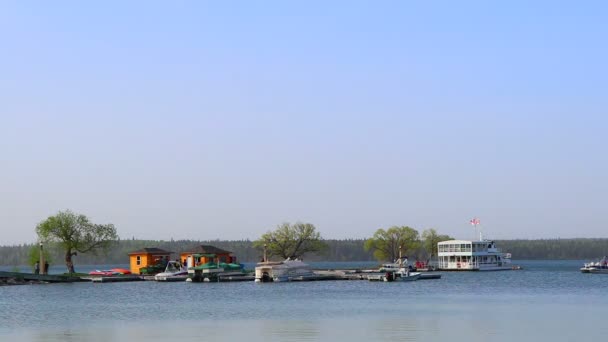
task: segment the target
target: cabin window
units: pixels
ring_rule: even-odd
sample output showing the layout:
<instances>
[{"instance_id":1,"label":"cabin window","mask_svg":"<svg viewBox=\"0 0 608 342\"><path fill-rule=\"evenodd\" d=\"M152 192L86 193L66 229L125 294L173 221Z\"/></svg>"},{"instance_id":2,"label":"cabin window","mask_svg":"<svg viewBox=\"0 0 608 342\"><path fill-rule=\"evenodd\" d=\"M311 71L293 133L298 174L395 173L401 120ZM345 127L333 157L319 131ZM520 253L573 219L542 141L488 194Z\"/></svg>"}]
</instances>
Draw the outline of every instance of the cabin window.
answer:
<instances>
[{"instance_id":1,"label":"cabin window","mask_svg":"<svg viewBox=\"0 0 608 342\"><path fill-rule=\"evenodd\" d=\"M137 266L141 265L141 256L136 256L136 265L139 265Z\"/></svg>"}]
</instances>

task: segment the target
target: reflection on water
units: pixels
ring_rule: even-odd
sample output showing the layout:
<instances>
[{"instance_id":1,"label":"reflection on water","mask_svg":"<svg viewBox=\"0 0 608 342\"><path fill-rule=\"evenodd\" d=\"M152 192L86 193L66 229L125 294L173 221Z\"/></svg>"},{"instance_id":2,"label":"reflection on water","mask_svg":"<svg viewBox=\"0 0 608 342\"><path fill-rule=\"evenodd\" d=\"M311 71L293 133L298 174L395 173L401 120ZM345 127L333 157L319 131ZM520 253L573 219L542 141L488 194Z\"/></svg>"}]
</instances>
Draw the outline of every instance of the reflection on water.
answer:
<instances>
[{"instance_id":1,"label":"reflection on water","mask_svg":"<svg viewBox=\"0 0 608 342\"><path fill-rule=\"evenodd\" d=\"M580 274L577 262L529 262L524 271L488 273L444 273L442 280L402 283L382 283L362 281L343 281L277 284L233 283L167 283L145 282L100 284L83 283L0 287L0 341L198 341L205 340L228 341L344 341L547 341L600 340L608 333L604 320L608 303L605 294L608 276Z\"/></svg>"},{"instance_id":2,"label":"reflection on water","mask_svg":"<svg viewBox=\"0 0 608 342\"><path fill-rule=\"evenodd\" d=\"M481 317L474 321L440 317L396 318L381 317L368 319L288 320L255 320L162 322L136 323L129 324L116 322L69 329L43 329L15 332L4 335L3 340L52 342L61 341L89 341L94 342L125 341L236 341L245 340L253 342L262 341L466 341L476 342L497 341L551 341L602 340L607 328L588 324L578 325L576 319L567 325L549 321L545 318L526 315L526 322L518 319L500 323L497 317Z\"/></svg>"},{"instance_id":3,"label":"reflection on water","mask_svg":"<svg viewBox=\"0 0 608 342\"><path fill-rule=\"evenodd\" d=\"M4 335L3 340L28 341L97 341L101 342L114 341L164 341L168 340L185 341L215 340L230 341L244 340L253 341L314 341L318 340L333 341L441 341L449 340L486 341L519 341L546 340L559 341L586 340L599 340L606 331L602 326L578 325L579 320L569 320L572 324L564 325L556 324L546 318L527 315L525 319L503 320L504 324L500 324L500 311L493 316L484 316L474 320L460 319L456 317L410 317L396 318L382 317L366 319L286 320L184 321L186 322L166 321L150 322L146 324L114 322L69 329L40 329L15 332ZM581 312L576 311L571 312L575 315Z\"/></svg>"}]
</instances>

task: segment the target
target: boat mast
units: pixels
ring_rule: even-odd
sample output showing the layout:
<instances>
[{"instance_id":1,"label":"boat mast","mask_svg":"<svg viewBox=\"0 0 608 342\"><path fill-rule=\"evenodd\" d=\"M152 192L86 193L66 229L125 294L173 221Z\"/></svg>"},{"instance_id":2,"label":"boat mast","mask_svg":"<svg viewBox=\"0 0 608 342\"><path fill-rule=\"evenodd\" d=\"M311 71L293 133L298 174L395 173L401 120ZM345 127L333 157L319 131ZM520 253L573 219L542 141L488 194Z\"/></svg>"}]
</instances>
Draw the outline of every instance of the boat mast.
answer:
<instances>
[{"instance_id":1,"label":"boat mast","mask_svg":"<svg viewBox=\"0 0 608 342\"><path fill-rule=\"evenodd\" d=\"M475 217L476 218L471 219L470 222L474 227L475 229L475 235L477 235L478 224L479 225L480 225L480 221L479 219ZM483 241L482 231L480 227L479 232L479 241Z\"/></svg>"}]
</instances>

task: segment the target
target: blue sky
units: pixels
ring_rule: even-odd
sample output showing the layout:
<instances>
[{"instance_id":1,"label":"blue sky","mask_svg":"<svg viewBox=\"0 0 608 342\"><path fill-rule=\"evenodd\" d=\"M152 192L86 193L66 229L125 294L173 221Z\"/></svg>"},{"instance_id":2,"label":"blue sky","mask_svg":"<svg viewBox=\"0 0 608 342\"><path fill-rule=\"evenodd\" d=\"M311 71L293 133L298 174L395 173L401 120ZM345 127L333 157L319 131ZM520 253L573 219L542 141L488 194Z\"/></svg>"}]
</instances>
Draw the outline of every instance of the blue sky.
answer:
<instances>
[{"instance_id":1,"label":"blue sky","mask_svg":"<svg viewBox=\"0 0 608 342\"><path fill-rule=\"evenodd\" d=\"M605 2L516 1L502 2L471 1L299 2L122 2L84 3L76 1L43 2L5 1L0 4L0 210L0 245L35 241L34 225L59 210L70 209L88 215L98 223L115 223L122 238L177 239L254 239L283 222L313 222L325 238L369 237L378 228L407 224L421 231L430 227L459 238L473 238L469 218L479 217L487 237L498 238L607 237L605 226L608 160L606 156L608 28Z\"/></svg>"}]
</instances>

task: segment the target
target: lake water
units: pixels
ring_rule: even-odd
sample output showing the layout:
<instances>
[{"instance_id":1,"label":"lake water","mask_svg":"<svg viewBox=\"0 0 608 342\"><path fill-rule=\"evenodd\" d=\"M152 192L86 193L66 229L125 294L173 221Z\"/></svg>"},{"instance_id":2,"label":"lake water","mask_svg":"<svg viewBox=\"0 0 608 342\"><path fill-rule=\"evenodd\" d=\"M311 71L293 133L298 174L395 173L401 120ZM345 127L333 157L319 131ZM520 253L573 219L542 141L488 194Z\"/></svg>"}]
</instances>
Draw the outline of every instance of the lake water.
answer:
<instances>
[{"instance_id":1,"label":"lake water","mask_svg":"<svg viewBox=\"0 0 608 342\"><path fill-rule=\"evenodd\" d=\"M229 283L159 283L155 282L50 284L0 287L0 341L162 341L167 340L190 341L212 340L235 341L332 341L336 340L367 341L601 341L608 335L608 326L605 322L608 311L608 275L581 274L579 269L584 261L514 261L525 268L520 271L486 272L442 272L442 279L411 282L330 281L258 284L251 282ZM336 268L361 264L327 263L314 266Z\"/></svg>"}]
</instances>

